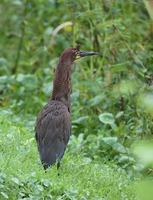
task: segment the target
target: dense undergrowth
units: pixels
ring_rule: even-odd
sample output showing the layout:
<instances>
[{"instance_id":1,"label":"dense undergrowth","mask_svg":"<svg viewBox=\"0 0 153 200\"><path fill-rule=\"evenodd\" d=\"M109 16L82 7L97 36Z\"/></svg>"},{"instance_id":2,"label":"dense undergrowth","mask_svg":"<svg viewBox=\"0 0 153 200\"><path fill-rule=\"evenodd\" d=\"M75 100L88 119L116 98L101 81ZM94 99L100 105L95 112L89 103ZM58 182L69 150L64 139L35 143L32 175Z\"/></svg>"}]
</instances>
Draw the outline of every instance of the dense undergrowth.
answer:
<instances>
[{"instance_id":1,"label":"dense undergrowth","mask_svg":"<svg viewBox=\"0 0 153 200\"><path fill-rule=\"evenodd\" d=\"M1 199L78 199L122 199L126 198L130 199L134 199L134 192L131 188L135 185L132 181L134 179L129 177L123 169L119 168L112 162L93 161L90 157L85 156L78 148L79 143L72 137L67 151L59 171L59 175L58 177L56 167L54 167L46 173L43 170L37 154L37 150L33 135L33 119L28 117L22 120L13 114L10 117L10 109L0 114L1 131L0 132L1 136L0 145L1 151L0 160L1 158L0 167L1 170L0 175L0 193ZM26 120L30 120L30 122Z\"/></svg>"},{"instance_id":2,"label":"dense undergrowth","mask_svg":"<svg viewBox=\"0 0 153 200\"><path fill-rule=\"evenodd\" d=\"M0 104L1 108L0 113L0 199L99 199L113 200L126 199L151 200L152 195L153 155L153 144L152 140L153 126L153 97L152 93L153 87L153 51L152 47L153 37L152 22L143 2L138 0L130 1L111 0L95 1L58 1L26 0L22 1L16 0L3 0L0 4L0 26L1 30L0 37ZM46 173L42 170L37 151L34 135L34 127L36 116L51 94L53 74L58 61L58 57L65 48L76 45L76 41L80 43L83 50L95 50L101 53L100 57L85 58L76 62L74 66L72 80L73 86L72 97L72 136L60 170L60 176L58 176L55 166ZM65 28L60 29L61 25Z\"/></svg>"}]
</instances>

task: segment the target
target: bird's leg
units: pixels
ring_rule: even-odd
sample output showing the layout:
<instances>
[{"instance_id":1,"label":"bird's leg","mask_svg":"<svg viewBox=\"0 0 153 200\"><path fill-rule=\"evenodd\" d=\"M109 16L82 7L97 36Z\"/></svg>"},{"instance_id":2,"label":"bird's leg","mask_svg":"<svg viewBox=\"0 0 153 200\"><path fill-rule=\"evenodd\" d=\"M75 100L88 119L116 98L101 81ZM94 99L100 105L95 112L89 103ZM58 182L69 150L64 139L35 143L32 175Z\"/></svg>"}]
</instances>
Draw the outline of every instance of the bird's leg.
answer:
<instances>
[{"instance_id":1,"label":"bird's leg","mask_svg":"<svg viewBox=\"0 0 153 200\"><path fill-rule=\"evenodd\" d=\"M58 177L60 175L59 170L60 164L60 160L59 162L58 160L57 165Z\"/></svg>"}]
</instances>

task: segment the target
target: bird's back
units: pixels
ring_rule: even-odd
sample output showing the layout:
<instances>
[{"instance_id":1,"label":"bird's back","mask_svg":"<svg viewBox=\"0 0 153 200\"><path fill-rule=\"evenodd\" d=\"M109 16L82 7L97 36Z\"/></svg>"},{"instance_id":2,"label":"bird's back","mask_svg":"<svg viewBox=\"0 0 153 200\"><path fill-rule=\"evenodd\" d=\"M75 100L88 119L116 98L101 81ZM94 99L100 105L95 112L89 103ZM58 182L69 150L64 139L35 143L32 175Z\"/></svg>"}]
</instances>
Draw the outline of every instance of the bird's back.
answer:
<instances>
[{"instance_id":1,"label":"bird's back","mask_svg":"<svg viewBox=\"0 0 153 200\"><path fill-rule=\"evenodd\" d=\"M42 110L39 114L37 118L36 126L35 131L36 129L36 139L41 160L45 169L51 165L52 165L59 161L63 157L67 144L69 140L71 127L70 118L70 114L67 107L61 102L56 100L52 100L48 102L48 103Z\"/></svg>"}]
</instances>

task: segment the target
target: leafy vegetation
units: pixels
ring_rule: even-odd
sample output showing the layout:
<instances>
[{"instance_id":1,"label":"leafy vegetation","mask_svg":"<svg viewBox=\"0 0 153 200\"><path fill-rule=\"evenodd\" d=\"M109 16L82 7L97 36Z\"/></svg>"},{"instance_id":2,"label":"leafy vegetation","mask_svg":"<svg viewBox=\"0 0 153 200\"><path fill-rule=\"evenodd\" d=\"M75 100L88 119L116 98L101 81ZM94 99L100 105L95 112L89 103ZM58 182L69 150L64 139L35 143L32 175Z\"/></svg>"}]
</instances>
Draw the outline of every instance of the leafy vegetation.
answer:
<instances>
[{"instance_id":1,"label":"leafy vegetation","mask_svg":"<svg viewBox=\"0 0 153 200\"><path fill-rule=\"evenodd\" d=\"M1 0L0 5L0 49L1 53L0 58L0 149L0 199L105 199L110 200L129 199L152 200L153 162L153 143L152 139L153 127L153 97L152 93L153 87L153 51L152 44L153 40L152 17L152 7L151 0L142 1L138 0L131 1L109 0L98 1L48 0L44 1L40 0ZM61 167L59 177L55 166L45 174L41 166L34 137L34 126L37 114L50 96L52 89L52 82L59 55L65 48L76 45L76 43L81 43L81 49L94 50L100 52L101 56L81 59L75 64L72 80L73 84L72 101L72 136Z\"/></svg>"}]
</instances>

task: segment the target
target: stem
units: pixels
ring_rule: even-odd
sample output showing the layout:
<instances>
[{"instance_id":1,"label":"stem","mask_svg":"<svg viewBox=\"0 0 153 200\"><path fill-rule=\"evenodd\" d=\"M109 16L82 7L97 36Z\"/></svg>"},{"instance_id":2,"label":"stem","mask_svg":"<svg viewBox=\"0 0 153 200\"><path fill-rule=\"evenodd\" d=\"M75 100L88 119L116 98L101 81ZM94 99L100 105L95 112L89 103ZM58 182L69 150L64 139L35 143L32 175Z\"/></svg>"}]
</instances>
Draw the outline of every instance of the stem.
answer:
<instances>
[{"instance_id":1,"label":"stem","mask_svg":"<svg viewBox=\"0 0 153 200\"><path fill-rule=\"evenodd\" d=\"M23 44L25 33L25 20L27 9L26 10L27 6L27 2L25 2L23 13L23 19L21 25L21 35L18 46L17 51L15 62L14 66L12 70L12 74L16 74L16 73L18 69L20 59L21 55L21 51L23 46Z\"/></svg>"}]
</instances>

